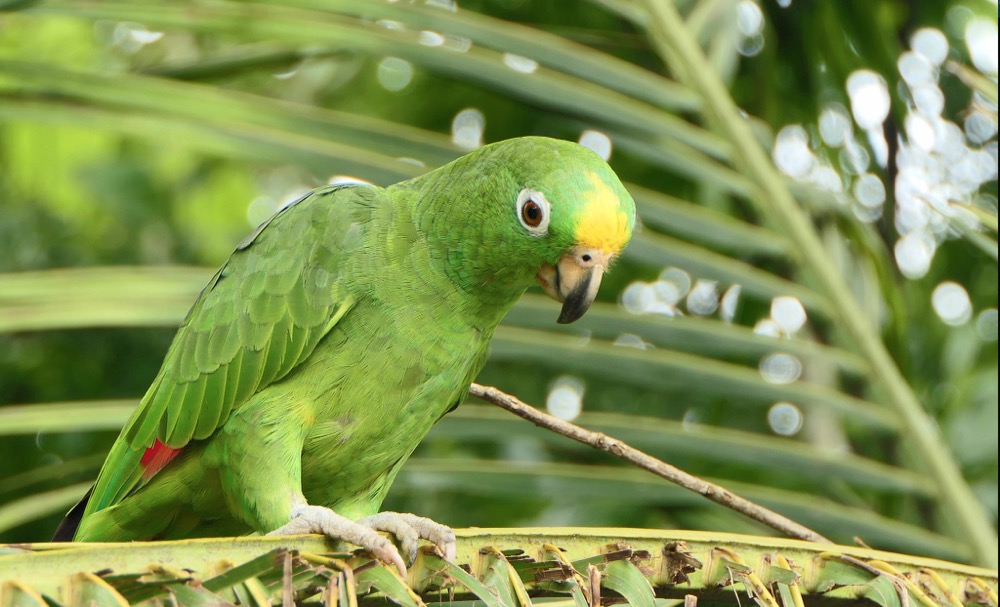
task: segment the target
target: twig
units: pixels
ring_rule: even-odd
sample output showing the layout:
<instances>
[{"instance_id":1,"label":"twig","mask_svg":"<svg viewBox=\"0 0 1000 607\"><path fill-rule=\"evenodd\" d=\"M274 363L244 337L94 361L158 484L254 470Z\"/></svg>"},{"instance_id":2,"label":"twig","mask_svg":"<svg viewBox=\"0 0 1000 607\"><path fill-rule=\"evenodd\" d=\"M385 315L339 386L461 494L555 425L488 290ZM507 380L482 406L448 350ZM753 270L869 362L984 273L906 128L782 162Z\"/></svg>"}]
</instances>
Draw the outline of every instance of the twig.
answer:
<instances>
[{"instance_id":1,"label":"twig","mask_svg":"<svg viewBox=\"0 0 1000 607\"><path fill-rule=\"evenodd\" d=\"M496 405L539 426L613 455L670 481L684 488L702 495L710 500L747 516L793 538L822 543L832 543L829 539L777 513L734 494L721 486L705 481L630 446L619 440L601 433L591 431L547 414L494 387L480 385L473 383L470 388L471 395Z\"/></svg>"}]
</instances>

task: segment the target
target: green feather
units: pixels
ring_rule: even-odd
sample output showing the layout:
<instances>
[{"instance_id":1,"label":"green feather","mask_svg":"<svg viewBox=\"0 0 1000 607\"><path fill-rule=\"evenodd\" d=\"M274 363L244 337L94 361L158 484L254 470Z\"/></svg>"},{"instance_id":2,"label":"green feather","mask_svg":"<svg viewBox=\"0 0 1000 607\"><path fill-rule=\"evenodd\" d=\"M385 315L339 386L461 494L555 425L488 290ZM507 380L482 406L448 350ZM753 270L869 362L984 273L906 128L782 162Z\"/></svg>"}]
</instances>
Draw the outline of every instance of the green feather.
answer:
<instances>
[{"instance_id":1,"label":"green feather","mask_svg":"<svg viewBox=\"0 0 1000 607\"><path fill-rule=\"evenodd\" d=\"M164 369L159 374L143 399L135 413L123 432L123 436L127 445L132 453L138 453L152 445L159 428L161 420L168 404L172 400L173 392L179 388L178 384L172 381L163 381ZM103 467L98 483L104 475Z\"/></svg>"},{"instance_id":2,"label":"green feather","mask_svg":"<svg viewBox=\"0 0 1000 607\"><path fill-rule=\"evenodd\" d=\"M165 429L161 428L159 438L167 445L174 448L182 447L190 441L202 411L205 392L206 376L201 376L197 380L184 384L183 398L177 398L176 392L173 400L168 404Z\"/></svg>"},{"instance_id":3,"label":"green feather","mask_svg":"<svg viewBox=\"0 0 1000 607\"><path fill-rule=\"evenodd\" d=\"M287 350L285 345L289 340L288 327L289 323L287 317L273 327L274 334L272 336L270 343L265 346L263 366L261 370L261 377L264 382L270 382L282 375L283 363L285 362Z\"/></svg>"},{"instance_id":4,"label":"green feather","mask_svg":"<svg viewBox=\"0 0 1000 607\"><path fill-rule=\"evenodd\" d=\"M217 368L228 362L234 361L241 346L238 329L236 325L236 319L218 323L215 328L211 333L207 342L214 368Z\"/></svg>"},{"instance_id":5,"label":"green feather","mask_svg":"<svg viewBox=\"0 0 1000 607\"><path fill-rule=\"evenodd\" d=\"M485 361L488 343L497 325L544 264L554 264L578 246L599 246L616 253L627 241L635 220L633 202L607 164L580 145L541 138L522 138L485 147L431 173L391 187L333 186L319 189L281 210L249 235L207 285L182 324L158 374L103 465L76 536L78 540L127 540L272 530L286 522L297 495L353 518L376 513L399 468L433 424L463 397ZM519 194L528 187L549 203L548 230L543 234L531 232L518 215ZM155 475L143 474L142 454L158 439L182 452Z\"/></svg>"},{"instance_id":6,"label":"green feather","mask_svg":"<svg viewBox=\"0 0 1000 607\"><path fill-rule=\"evenodd\" d=\"M227 376L225 386L223 401L224 405L220 414L219 422L225 420L234 404L243 400L239 395L248 393L252 389L252 382L245 381L246 374L242 368L244 357L240 356L233 358L232 362L226 366ZM241 386L247 385L247 388L241 392Z\"/></svg>"},{"instance_id":7,"label":"green feather","mask_svg":"<svg viewBox=\"0 0 1000 607\"><path fill-rule=\"evenodd\" d=\"M200 406L197 422L192 436L196 439L203 439L209 437L218 427L220 422L229 412L232 402L226 400L226 388L230 369L230 365L224 365L214 372L204 376L201 380L205 387Z\"/></svg>"}]
</instances>

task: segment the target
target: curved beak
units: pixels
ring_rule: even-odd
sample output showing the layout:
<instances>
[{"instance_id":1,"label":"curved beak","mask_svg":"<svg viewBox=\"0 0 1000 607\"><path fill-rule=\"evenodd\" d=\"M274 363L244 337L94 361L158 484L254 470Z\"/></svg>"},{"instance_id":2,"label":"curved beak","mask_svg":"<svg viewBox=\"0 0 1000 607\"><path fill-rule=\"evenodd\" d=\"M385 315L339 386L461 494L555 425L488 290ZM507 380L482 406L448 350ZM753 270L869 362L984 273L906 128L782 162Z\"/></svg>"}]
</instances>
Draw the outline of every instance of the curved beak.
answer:
<instances>
[{"instance_id":1,"label":"curved beak","mask_svg":"<svg viewBox=\"0 0 1000 607\"><path fill-rule=\"evenodd\" d=\"M571 323L583 316L595 299L604 273L611 263L614 254L599 249L579 247L574 247L558 261L557 265L545 264L538 271L536 279L548 295L563 304L561 312L557 322L561 324Z\"/></svg>"}]
</instances>

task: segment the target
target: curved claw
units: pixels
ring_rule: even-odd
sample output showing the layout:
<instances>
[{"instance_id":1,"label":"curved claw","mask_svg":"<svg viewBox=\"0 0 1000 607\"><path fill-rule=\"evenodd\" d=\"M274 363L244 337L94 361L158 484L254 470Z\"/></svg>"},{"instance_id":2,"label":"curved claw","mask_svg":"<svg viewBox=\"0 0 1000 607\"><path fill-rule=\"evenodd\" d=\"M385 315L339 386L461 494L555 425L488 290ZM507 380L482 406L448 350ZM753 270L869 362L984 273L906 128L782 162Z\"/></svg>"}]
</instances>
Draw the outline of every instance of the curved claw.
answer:
<instances>
[{"instance_id":1,"label":"curved claw","mask_svg":"<svg viewBox=\"0 0 1000 607\"><path fill-rule=\"evenodd\" d=\"M451 528L440 524L428 518L408 513L382 512L360 520L358 524L365 525L378 530L388 532L395 536L400 543L407 558L407 563L412 565L416 557L419 539L425 539L436 545L444 555L446 560L453 561L456 555L457 549L456 535Z\"/></svg>"},{"instance_id":2,"label":"curved claw","mask_svg":"<svg viewBox=\"0 0 1000 607\"><path fill-rule=\"evenodd\" d=\"M272 536L293 535L316 533L323 534L333 539L348 542L366 550L376 558L396 567L402 577L406 578L407 568L395 545L388 539L378 534L373 526L355 522L334 512L328 508L318 506L303 505L293 508L289 522L266 535Z\"/></svg>"},{"instance_id":3,"label":"curved claw","mask_svg":"<svg viewBox=\"0 0 1000 607\"><path fill-rule=\"evenodd\" d=\"M415 560L420 537L419 533L405 519L390 512L383 512L357 520L357 523L375 530L387 532L395 537L406 559L405 560L408 565L412 565Z\"/></svg>"}]
</instances>

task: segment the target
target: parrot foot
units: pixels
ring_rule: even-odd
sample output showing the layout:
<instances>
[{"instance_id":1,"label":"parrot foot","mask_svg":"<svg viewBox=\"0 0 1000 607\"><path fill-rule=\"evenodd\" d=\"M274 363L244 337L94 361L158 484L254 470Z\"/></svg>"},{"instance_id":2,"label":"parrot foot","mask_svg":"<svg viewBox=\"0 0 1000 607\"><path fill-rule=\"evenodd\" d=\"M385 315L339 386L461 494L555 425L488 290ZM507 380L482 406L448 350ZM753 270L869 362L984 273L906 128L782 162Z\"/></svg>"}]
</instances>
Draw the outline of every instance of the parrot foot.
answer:
<instances>
[{"instance_id":1,"label":"parrot foot","mask_svg":"<svg viewBox=\"0 0 1000 607\"><path fill-rule=\"evenodd\" d=\"M455 559L457 549L456 536L452 529L427 518L408 513L387 512L383 512L358 520L358 524L380 531L385 531L396 537L410 565L416 560L418 544L420 539L428 540L437 546L443 554L446 560L451 561Z\"/></svg>"},{"instance_id":2,"label":"parrot foot","mask_svg":"<svg viewBox=\"0 0 1000 607\"><path fill-rule=\"evenodd\" d=\"M332 511L331 509L319 506L301 505L293 508L289 522L266 535L272 536L295 535L316 533L325 535L333 539L347 542L363 548L376 558L397 568L401 576L406 577L406 566L395 545L389 540L379 534L373 526L357 523Z\"/></svg>"}]
</instances>

